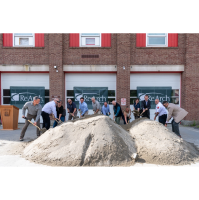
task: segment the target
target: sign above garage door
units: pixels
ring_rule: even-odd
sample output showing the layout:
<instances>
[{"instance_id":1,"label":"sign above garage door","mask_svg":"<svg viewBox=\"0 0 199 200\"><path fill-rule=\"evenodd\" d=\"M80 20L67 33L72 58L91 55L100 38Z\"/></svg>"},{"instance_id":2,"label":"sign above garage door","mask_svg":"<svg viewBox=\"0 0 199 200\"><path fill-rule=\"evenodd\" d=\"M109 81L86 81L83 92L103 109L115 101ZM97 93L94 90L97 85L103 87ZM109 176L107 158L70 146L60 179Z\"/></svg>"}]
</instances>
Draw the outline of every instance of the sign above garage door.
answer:
<instances>
[{"instance_id":1,"label":"sign above garage door","mask_svg":"<svg viewBox=\"0 0 199 200\"><path fill-rule=\"evenodd\" d=\"M80 106L79 105L79 102L81 97L84 97L84 100L87 104L88 105L88 109L92 109L92 103L91 98L94 97L101 105L106 101L107 103L108 99L108 87L74 87L74 97L76 105Z\"/></svg>"},{"instance_id":2,"label":"sign above garage door","mask_svg":"<svg viewBox=\"0 0 199 200\"><path fill-rule=\"evenodd\" d=\"M45 103L45 87L24 87L10 86L10 91L11 97L10 104L13 105L14 105L20 109L21 109L26 102L31 101L32 101L34 96L39 96L40 98L40 104L43 106Z\"/></svg>"},{"instance_id":3,"label":"sign above garage door","mask_svg":"<svg viewBox=\"0 0 199 200\"><path fill-rule=\"evenodd\" d=\"M172 87L137 87L137 95L141 102L142 101L144 100L144 96L147 94L149 97L150 102L151 100L151 109L155 109L156 107L155 103L155 99L159 99L160 102L166 101L170 102L171 101L171 97Z\"/></svg>"}]
</instances>

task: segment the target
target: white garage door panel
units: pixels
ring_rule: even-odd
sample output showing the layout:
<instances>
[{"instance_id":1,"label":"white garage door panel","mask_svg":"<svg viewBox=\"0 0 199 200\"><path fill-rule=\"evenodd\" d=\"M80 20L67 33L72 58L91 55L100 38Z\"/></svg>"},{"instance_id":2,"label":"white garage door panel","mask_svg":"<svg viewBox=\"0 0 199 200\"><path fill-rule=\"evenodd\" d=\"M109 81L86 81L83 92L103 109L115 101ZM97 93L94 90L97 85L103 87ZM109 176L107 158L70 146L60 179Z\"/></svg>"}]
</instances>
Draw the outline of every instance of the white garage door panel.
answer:
<instances>
[{"instance_id":1,"label":"white garage door panel","mask_svg":"<svg viewBox=\"0 0 199 200\"><path fill-rule=\"evenodd\" d=\"M66 90L73 90L73 87L77 86L86 87L108 87L110 91L111 90L116 90L116 74L103 74L105 73L96 74L74 73L76 74L68 73L70 74L66 74L65 78L66 86Z\"/></svg>"},{"instance_id":2,"label":"white garage door panel","mask_svg":"<svg viewBox=\"0 0 199 200\"><path fill-rule=\"evenodd\" d=\"M130 89L133 90L137 90L137 87L165 87L169 86L173 88L171 89L179 89L179 94L181 94L180 87L181 89L181 74L179 73L140 73L130 74ZM150 112L150 119L153 119L154 117L155 109L151 109ZM179 103L181 100L181 96L179 96ZM133 105L131 105L131 109L133 109ZM135 118L132 115L133 119Z\"/></svg>"},{"instance_id":3,"label":"white garage door panel","mask_svg":"<svg viewBox=\"0 0 199 200\"><path fill-rule=\"evenodd\" d=\"M3 94L3 89L10 89L10 86L26 86L45 87L45 89L49 89L49 74L47 73L30 73L32 74L26 73L2 73L1 76L1 86L2 84L1 94ZM23 123L26 121L20 117L22 117L22 111L20 108L19 113L19 123ZM40 120L42 124L42 116L40 119ZM3 102L3 96L2 98L2 104ZM26 112L27 114L27 111Z\"/></svg>"},{"instance_id":4,"label":"white garage door panel","mask_svg":"<svg viewBox=\"0 0 199 200\"><path fill-rule=\"evenodd\" d=\"M116 74L110 74L112 73L107 74L103 73L73 73L69 73L65 75L65 78L66 90L73 90L73 87L108 87L108 90L115 90L116 92ZM113 107L114 106L110 105L110 109L111 113L110 117L113 118ZM89 114L93 114L93 110L89 109ZM66 119L68 119L68 114L67 112ZM66 97L67 99L67 96ZM78 115L79 117L79 114Z\"/></svg>"}]
</instances>

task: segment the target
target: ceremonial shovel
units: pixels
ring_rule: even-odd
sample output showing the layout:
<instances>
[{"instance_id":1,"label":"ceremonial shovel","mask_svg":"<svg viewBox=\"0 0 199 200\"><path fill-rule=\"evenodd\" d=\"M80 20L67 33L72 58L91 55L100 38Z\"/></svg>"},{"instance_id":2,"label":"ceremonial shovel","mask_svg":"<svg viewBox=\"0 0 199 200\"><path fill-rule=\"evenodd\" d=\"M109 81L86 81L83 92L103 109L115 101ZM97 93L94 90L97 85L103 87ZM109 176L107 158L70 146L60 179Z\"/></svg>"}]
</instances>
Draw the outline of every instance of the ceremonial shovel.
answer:
<instances>
[{"instance_id":1,"label":"ceremonial shovel","mask_svg":"<svg viewBox=\"0 0 199 200\"><path fill-rule=\"evenodd\" d=\"M45 127L41 129L31 121L29 120L25 117L23 118L27 120L28 120L29 124L30 123L39 129L40 133L41 134L42 134L48 130L45 128Z\"/></svg>"}]
</instances>

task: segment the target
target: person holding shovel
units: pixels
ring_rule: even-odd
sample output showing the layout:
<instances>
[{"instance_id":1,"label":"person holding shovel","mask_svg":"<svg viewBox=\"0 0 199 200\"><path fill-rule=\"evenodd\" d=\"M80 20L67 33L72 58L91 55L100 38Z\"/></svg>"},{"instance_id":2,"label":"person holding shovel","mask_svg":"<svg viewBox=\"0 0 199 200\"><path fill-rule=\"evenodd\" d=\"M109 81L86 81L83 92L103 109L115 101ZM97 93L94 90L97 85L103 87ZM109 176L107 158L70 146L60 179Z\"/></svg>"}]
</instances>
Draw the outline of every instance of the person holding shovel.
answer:
<instances>
[{"instance_id":1,"label":"person holding shovel","mask_svg":"<svg viewBox=\"0 0 199 200\"><path fill-rule=\"evenodd\" d=\"M69 112L68 120L72 120L73 118L73 121L76 116L77 118L77 108L75 103L70 99L68 99L67 108L68 114Z\"/></svg>"},{"instance_id":2,"label":"person holding shovel","mask_svg":"<svg viewBox=\"0 0 199 200\"><path fill-rule=\"evenodd\" d=\"M149 99L149 96L146 94L144 98L146 99L143 101L142 102L142 106L141 106L143 110L143 117L146 117L150 119L150 113L151 103Z\"/></svg>"},{"instance_id":3,"label":"person holding shovel","mask_svg":"<svg viewBox=\"0 0 199 200\"><path fill-rule=\"evenodd\" d=\"M31 122L28 122L29 119L31 121L33 119L34 119L34 123L33 124L38 126L39 128L40 126L40 119L42 107L39 103L40 103L40 98L37 96L36 95L33 99L33 101L27 102L25 104L22 109L22 118L25 118L25 114L26 110L28 110L24 127L22 129L20 137L20 141L23 141L23 139L25 135L25 133L30 123ZM40 132L38 128L36 128L36 133L38 138L40 136Z\"/></svg>"},{"instance_id":4,"label":"person holding shovel","mask_svg":"<svg viewBox=\"0 0 199 200\"><path fill-rule=\"evenodd\" d=\"M62 105L62 101L60 100L57 105L56 108L57 116L59 121L58 122L60 121L64 122L65 121L65 117L63 113L64 113L64 109ZM57 120L55 120L53 126L53 128L57 126L58 123L57 122Z\"/></svg>"}]
</instances>

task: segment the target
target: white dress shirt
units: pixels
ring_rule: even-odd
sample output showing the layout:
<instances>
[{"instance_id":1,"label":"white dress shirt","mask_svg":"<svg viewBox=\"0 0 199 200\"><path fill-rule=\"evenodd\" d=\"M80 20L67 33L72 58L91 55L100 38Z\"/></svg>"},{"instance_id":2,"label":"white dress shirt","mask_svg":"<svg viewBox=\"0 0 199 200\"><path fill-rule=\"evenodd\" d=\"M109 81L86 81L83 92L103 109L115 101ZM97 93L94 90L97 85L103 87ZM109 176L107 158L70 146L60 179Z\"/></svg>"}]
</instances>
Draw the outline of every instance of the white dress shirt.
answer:
<instances>
[{"instance_id":1,"label":"white dress shirt","mask_svg":"<svg viewBox=\"0 0 199 200\"><path fill-rule=\"evenodd\" d=\"M51 102L46 103L42 109L42 111L43 111L49 114L53 113L55 118L57 118L56 105L57 104L53 101L49 101Z\"/></svg>"},{"instance_id":2,"label":"white dress shirt","mask_svg":"<svg viewBox=\"0 0 199 200\"><path fill-rule=\"evenodd\" d=\"M158 116L163 116L161 115L167 114L167 110L166 109L162 104L160 101L156 106L156 114L158 112L159 113Z\"/></svg>"}]
</instances>

